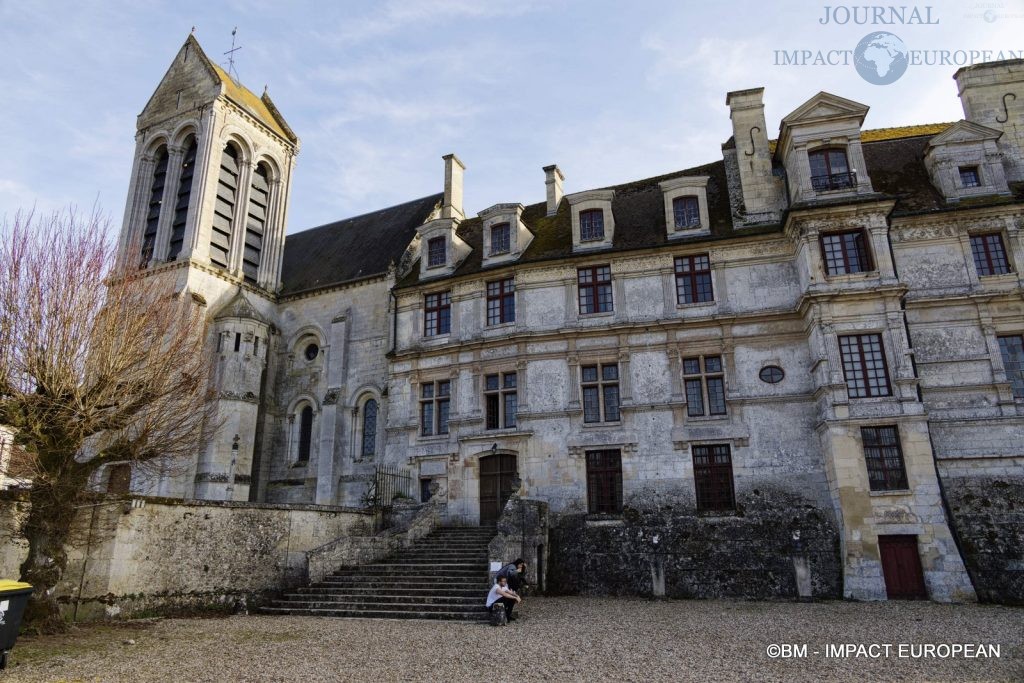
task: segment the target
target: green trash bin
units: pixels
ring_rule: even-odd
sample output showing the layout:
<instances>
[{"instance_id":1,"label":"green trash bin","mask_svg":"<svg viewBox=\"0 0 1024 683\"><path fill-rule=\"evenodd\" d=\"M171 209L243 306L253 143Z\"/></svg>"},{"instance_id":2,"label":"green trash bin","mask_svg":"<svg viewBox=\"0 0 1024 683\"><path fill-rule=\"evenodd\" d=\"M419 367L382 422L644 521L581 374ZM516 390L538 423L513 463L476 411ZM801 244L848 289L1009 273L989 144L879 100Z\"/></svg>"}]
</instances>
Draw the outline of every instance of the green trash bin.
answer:
<instances>
[{"instance_id":1,"label":"green trash bin","mask_svg":"<svg viewBox=\"0 0 1024 683\"><path fill-rule=\"evenodd\" d=\"M29 597L33 589L30 584L9 580L0 580L0 670L6 668L8 653L14 646Z\"/></svg>"}]
</instances>

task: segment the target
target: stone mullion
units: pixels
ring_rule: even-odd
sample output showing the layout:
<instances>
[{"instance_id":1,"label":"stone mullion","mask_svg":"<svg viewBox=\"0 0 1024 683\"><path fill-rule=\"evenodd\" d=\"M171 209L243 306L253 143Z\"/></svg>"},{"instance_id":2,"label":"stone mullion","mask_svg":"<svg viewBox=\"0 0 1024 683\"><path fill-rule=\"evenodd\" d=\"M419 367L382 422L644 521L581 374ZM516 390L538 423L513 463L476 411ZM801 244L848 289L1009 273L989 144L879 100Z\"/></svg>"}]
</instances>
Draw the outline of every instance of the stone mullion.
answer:
<instances>
[{"instance_id":1,"label":"stone mullion","mask_svg":"<svg viewBox=\"0 0 1024 683\"><path fill-rule=\"evenodd\" d=\"M165 262L169 246L170 233L175 211L175 204L182 168L182 162L184 155L184 149L180 147L168 147L168 165L161 203L161 208L153 255L153 262Z\"/></svg>"},{"instance_id":2,"label":"stone mullion","mask_svg":"<svg viewBox=\"0 0 1024 683\"><path fill-rule=\"evenodd\" d=\"M235 214L232 223L232 236L229 257L229 272L241 279L244 275L242 264L243 260L246 227L248 220L248 207L251 190L251 180L256 165L246 158L241 165L236 194Z\"/></svg>"}]
</instances>

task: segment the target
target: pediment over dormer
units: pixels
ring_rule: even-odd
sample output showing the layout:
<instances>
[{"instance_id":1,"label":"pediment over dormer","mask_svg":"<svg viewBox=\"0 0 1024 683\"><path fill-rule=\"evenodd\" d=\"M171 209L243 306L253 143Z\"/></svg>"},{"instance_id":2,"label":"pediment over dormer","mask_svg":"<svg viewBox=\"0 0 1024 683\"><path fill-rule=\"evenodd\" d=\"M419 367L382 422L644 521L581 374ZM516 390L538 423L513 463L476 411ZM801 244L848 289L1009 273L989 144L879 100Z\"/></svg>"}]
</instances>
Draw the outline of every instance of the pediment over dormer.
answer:
<instances>
[{"instance_id":1,"label":"pediment over dormer","mask_svg":"<svg viewBox=\"0 0 1024 683\"><path fill-rule=\"evenodd\" d=\"M827 92L821 91L782 119L783 126L813 123L833 119L858 118L858 126L862 124L869 109L868 106Z\"/></svg>"},{"instance_id":2,"label":"pediment over dormer","mask_svg":"<svg viewBox=\"0 0 1024 683\"><path fill-rule=\"evenodd\" d=\"M997 139L1002 135L1001 131L965 120L960 120L941 133L935 136L929 140L928 147L934 147L942 145L984 141Z\"/></svg>"}]
</instances>

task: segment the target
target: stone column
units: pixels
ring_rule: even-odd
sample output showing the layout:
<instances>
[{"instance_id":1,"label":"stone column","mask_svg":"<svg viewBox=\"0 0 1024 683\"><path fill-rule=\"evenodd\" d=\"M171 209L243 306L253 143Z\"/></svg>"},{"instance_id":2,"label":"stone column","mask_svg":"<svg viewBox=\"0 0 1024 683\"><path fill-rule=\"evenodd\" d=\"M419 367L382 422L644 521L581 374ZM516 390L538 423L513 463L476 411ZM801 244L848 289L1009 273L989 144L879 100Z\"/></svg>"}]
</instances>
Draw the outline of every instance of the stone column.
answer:
<instances>
[{"instance_id":1,"label":"stone column","mask_svg":"<svg viewBox=\"0 0 1024 683\"><path fill-rule=\"evenodd\" d=\"M215 202L220 160L218 142L219 123L215 111L212 107L205 114L202 130L197 133L197 152L183 245L177 260L186 261L195 256L208 262L209 252L208 244L201 248L203 238L209 241L209 226L203 229L202 215L208 205L211 212Z\"/></svg>"},{"instance_id":2,"label":"stone column","mask_svg":"<svg viewBox=\"0 0 1024 683\"><path fill-rule=\"evenodd\" d=\"M248 219L248 207L251 190L251 183L255 165L250 158L246 157L240 165L240 169L232 229L231 244L229 256L229 272L239 278L244 276L242 264L244 251L246 226Z\"/></svg>"}]
</instances>

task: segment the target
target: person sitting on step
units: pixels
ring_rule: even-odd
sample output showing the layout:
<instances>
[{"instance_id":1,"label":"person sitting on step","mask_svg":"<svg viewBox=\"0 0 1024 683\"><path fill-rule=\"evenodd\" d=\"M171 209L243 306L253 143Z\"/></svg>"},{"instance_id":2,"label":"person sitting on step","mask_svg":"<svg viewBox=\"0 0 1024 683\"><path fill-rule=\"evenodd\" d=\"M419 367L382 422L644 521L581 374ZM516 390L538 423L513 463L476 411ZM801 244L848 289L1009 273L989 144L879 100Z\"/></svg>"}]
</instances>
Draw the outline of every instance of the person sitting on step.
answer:
<instances>
[{"instance_id":1,"label":"person sitting on step","mask_svg":"<svg viewBox=\"0 0 1024 683\"><path fill-rule=\"evenodd\" d=\"M486 604L487 609L491 610L503 608L506 613L507 620L511 621L515 619L513 615L513 610L516 604L522 601L520 596L514 591L509 588L506 577L502 576L497 576L495 585L491 589L487 597Z\"/></svg>"},{"instance_id":2,"label":"person sitting on step","mask_svg":"<svg viewBox=\"0 0 1024 683\"><path fill-rule=\"evenodd\" d=\"M517 558L512 562L504 566L498 571L497 576L504 576L508 581L509 588L518 594L522 593L523 589L526 585L526 562L521 558Z\"/></svg>"}]
</instances>

